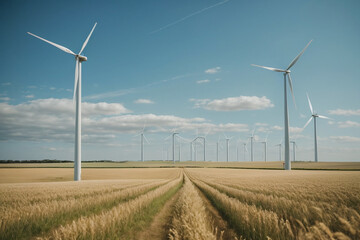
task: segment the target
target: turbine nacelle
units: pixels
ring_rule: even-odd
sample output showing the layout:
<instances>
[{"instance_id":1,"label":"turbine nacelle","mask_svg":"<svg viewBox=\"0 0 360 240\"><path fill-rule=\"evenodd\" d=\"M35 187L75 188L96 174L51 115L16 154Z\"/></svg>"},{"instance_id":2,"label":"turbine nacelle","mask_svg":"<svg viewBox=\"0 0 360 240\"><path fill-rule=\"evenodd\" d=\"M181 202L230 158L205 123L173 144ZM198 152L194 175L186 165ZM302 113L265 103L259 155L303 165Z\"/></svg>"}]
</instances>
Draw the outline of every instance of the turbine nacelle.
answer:
<instances>
[{"instance_id":1,"label":"turbine nacelle","mask_svg":"<svg viewBox=\"0 0 360 240\"><path fill-rule=\"evenodd\" d=\"M87 57L86 57L78 54L74 56L76 57L74 58L79 59L80 63L81 62L87 61Z\"/></svg>"}]
</instances>

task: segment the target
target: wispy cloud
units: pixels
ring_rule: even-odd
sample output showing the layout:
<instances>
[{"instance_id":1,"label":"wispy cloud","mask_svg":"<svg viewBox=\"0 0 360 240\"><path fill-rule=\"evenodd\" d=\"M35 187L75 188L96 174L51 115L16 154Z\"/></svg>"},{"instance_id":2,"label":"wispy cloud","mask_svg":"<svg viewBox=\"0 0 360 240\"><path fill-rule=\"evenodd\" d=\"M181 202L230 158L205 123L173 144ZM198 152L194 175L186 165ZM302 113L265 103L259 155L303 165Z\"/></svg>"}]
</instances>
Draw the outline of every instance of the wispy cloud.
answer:
<instances>
[{"instance_id":1,"label":"wispy cloud","mask_svg":"<svg viewBox=\"0 0 360 240\"><path fill-rule=\"evenodd\" d=\"M214 67L216 68L211 68L204 71L205 73L209 74L213 74L217 73L222 69L219 67Z\"/></svg>"},{"instance_id":2,"label":"wispy cloud","mask_svg":"<svg viewBox=\"0 0 360 240\"><path fill-rule=\"evenodd\" d=\"M337 122L338 127L341 128L347 128L360 127L360 123L359 122L349 121L345 121L343 122Z\"/></svg>"},{"instance_id":3,"label":"wispy cloud","mask_svg":"<svg viewBox=\"0 0 360 240\"><path fill-rule=\"evenodd\" d=\"M345 136L331 136L330 139L340 142L360 142L360 138L359 137Z\"/></svg>"},{"instance_id":4,"label":"wispy cloud","mask_svg":"<svg viewBox=\"0 0 360 240\"><path fill-rule=\"evenodd\" d=\"M337 109L335 110L328 110L329 114L335 115L350 116L360 116L360 109L352 110L348 109L350 110L342 109Z\"/></svg>"},{"instance_id":5,"label":"wispy cloud","mask_svg":"<svg viewBox=\"0 0 360 240\"><path fill-rule=\"evenodd\" d=\"M7 86L11 85L11 82L7 82L0 84L3 86Z\"/></svg>"},{"instance_id":6,"label":"wispy cloud","mask_svg":"<svg viewBox=\"0 0 360 240\"><path fill-rule=\"evenodd\" d=\"M92 100L101 99L112 98L121 96L125 95L139 92L148 88L154 87L159 85L164 84L182 79L193 76L197 75L199 74L183 74L185 75L180 75L172 77L168 79L161 80L152 82L148 84L142 86L131 88L125 89L121 89L113 91L102 93L86 96L82 98L85 100Z\"/></svg>"},{"instance_id":7,"label":"wispy cloud","mask_svg":"<svg viewBox=\"0 0 360 240\"><path fill-rule=\"evenodd\" d=\"M25 98L30 98L28 99L33 98L35 97L35 96L31 94L32 95L26 95Z\"/></svg>"},{"instance_id":8,"label":"wispy cloud","mask_svg":"<svg viewBox=\"0 0 360 240\"><path fill-rule=\"evenodd\" d=\"M207 79L203 80L199 80L195 82L197 82L197 84L201 84L208 83L211 81Z\"/></svg>"},{"instance_id":9,"label":"wispy cloud","mask_svg":"<svg viewBox=\"0 0 360 240\"><path fill-rule=\"evenodd\" d=\"M155 103L151 100L147 99L138 99L134 101L134 103L139 104L151 104Z\"/></svg>"},{"instance_id":10,"label":"wispy cloud","mask_svg":"<svg viewBox=\"0 0 360 240\"><path fill-rule=\"evenodd\" d=\"M215 7L223 4L231 0L226 0L224 1L223 1L213 5L207 7L195 12L188 15L175 21L168 24L158 29L151 32L149 33L152 34L153 34L161 31L175 25L188 19L192 17L208 10Z\"/></svg>"},{"instance_id":11,"label":"wispy cloud","mask_svg":"<svg viewBox=\"0 0 360 240\"><path fill-rule=\"evenodd\" d=\"M190 99L191 102L194 102L194 108L203 108L208 110L219 111L229 111L252 110L259 110L274 107L270 100L265 97L266 96L261 97L253 96L241 96L237 97L232 97L221 99L216 99L212 100L208 99Z\"/></svg>"},{"instance_id":12,"label":"wispy cloud","mask_svg":"<svg viewBox=\"0 0 360 240\"><path fill-rule=\"evenodd\" d=\"M0 101L10 101L10 98L8 97L0 97Z\"/></svg>"}]
</instances>

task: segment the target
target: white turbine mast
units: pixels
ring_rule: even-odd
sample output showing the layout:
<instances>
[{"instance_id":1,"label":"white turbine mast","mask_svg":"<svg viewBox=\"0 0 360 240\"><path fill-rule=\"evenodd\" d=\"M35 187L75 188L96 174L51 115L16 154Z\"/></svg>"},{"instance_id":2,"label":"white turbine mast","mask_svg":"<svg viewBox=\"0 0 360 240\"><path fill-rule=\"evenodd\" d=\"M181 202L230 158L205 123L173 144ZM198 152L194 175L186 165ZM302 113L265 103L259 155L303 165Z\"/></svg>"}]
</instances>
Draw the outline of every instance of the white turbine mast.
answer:
<instances>
[{"instance_id":1,"label":"white turbine mast","mask_svg":"<svg viewBox=\"0 0 360 240\"><path fill-rule=\"evenodd\" d=\"M277 72L279 72L283 73L284 77L284 122L285 128L284 126L285 136L285 170L291 170L291 165L289 147L290 147L289 136L289 119L288 115L287 96L287 80L288 78L289 85L293 99L295 105L295 98L293 92L292 84L292 80L290 74L290 70L291 68L298 60L310 44L313 41L311 40L306 46L300 53L300 54L296 56L286 69L280 69L252 64L252 66L254 66L258 67Z\"/></svg>"},{"instance_id":2,"label":"white turbine mast","mask_svg":"<svg viewBox=\"0 0 360 240\"><path fill-rule=\"evenodd\" d=\"M289 142L292 143L293 147L292 145L293 155L293 160L295 163L296 159L296 151L297 145L295 141L295 140Z\"/></svg>"},{"instance_id":3,"label":"white turbine mast","mask_svg":"<svg viewBox=\"0 0 360 240\"><path fill-rule=\"evenodd\" d=\"M313 118L314 122L314 146L315 162L318 162L318 157L317 140L317 129L316 118L330 119L331 118L321 115L317 114L313 109L310 99L307 93L307 97L309 105L309 106L311 113L312 114L310 118L304 126L303 129L305 129L309 123L310 123Z\"/></svg>"},{"instance_id":4,"label":"white turbine mast","mask_svg":"<svg viewBox=\"0 0 360 240\"><path fill-rule=\"evenodd\" d=\"M226 133L223 133L226 141L226 161L229 162L229 142L232 138L231 136L229 139L229 137L224 134Z\"/></svg>"},{"instance_id":5,"label":"white turbine mast","mask_svg":"<svg viewBox=\"0 0 360 240\"><path fill-rule=\"evenodd\" d=\"M281 159L282 147L282 138L281 140L278 145L277 143L275 146L278 146L279 148L279 160L281 163Z\"/></svg>"},{"instance_id":6,"label":"white turbine mast","mask_svg":"<svg viewBox=\"0 0 360 240\"><path fill-rule=\"evenodd\" d=\"M268 133L266 137L263 142L260 142L264 144L264 161L267 162L267 141L269 133Z\"/></svg>"},{"instance_id":7,"label":"white turbine mast","mask_svg":"<svg viewBox=\"0 0 360 240\"><path fill-rule=\"evenodd\" d=\"M140 136L140 146L141 150L140 152L141 162L144 162L144 138L145 140L149 145L149 142L144 134L145 130L145 124L142 130L139 134L135 135L135 137L138 136Z\"/></svg>"},{"instance_id":8,"label":"white turbine mast","mask_svg":"<svg viewBox=\"0 0 360 240\"><path fill-rule=\"evenodd\" d=\"M29 32L26 33L48 43L71 55L75 56L76 65L75 66L75 71L74 92L73 99L76 99L75 127L75 135L74 168L74 181L81 181L81 82L81 78L82 74L81 67L82 62L87 61L87 57L81 55L87 44L97 24L95 23L90 33L84 42L78 54L75 53L69 49L60 45L47 40Z\"/></svg>"},{"instance_id":9,"label":"white turbine mast","mask_svg":"<svg viewBox=\"0 0 360 240\"><path fill-rule=\"evenodd\" d=\"M255 135L254 137L255 131L256 129L254 128L252 132L252 133L249 138L250 140L250 158L252 163L254 160L254 153L253 149L254 139Z\"/></svg>"}]
</instances>

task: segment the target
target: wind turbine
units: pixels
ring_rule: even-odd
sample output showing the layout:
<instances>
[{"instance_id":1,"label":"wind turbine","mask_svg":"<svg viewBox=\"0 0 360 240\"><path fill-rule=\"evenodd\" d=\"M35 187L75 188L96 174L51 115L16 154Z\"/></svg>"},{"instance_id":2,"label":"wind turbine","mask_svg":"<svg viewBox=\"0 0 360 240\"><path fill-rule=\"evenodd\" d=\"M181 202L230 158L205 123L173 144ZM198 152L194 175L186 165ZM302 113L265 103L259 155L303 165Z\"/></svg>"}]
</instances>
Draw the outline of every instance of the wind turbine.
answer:
<instances>
[{"instance_id":1,"label":"wind turbine","mask_svg":"<svg viewBox=\"0 0 360 240\"><path fill-rule=\"evenodd\" d=\"M223 133L226 141L226 161L229 162L229 142L232 138L233 137L228 138L225 134L226 133Z\"/></svg>"},{"instance_id":2,"label":"wind turbine","mask_svg":"<svg viewBox=\"0 0 360 240\"><path fill-rule=\"evenodd\" d=\"M139 134L135 135L136 136L140 136L141 144L141 161L144 162L144 138L145 140L149 145L149 142L145 136L144 134L145 128L145 124L142 130Z\"/></svg>"},{"instance_id":3,"label":"wind turbine","mask_svg":"<svg viewBox=\"0 0 360 240\"><path fill-rule=\"evenodd\" d=\"M87 57L81 55L89 40L97 24L95 23L90 33L83 44L81 49L79 53L75 54L74 52L67 48L60 45L47 40L29 32L26 33L33 36L54 46L67 53L72 54L75 58L76 63L75 68L74 94L73 96L74 100L76 96L76 102L75 125L75 151L74 156L75 154L74 161L74 181L81 181L81 74L82 76L81 66L82 62L87 61Z\"/></svg>"},{"instance_id":4,"label":"wind turbine","mask_svg":"<svg viewBox=\"0 0 360 240\"><path fill-rule=\"evenodd\" d=\"M251 153L250 151L251 157L251 161L252 163L254 159L253 144L254 138L255 128L254 128L252 133L250 137L250 141L251 145L250 144L251 149Z\"/></svg>"},{"instance_id":5,"label":"wind turbine","mask_svg":"<svg viewBox=\"0 0 360 240\"><path fill-rule=\"evenodd\" d=\"M247 147L245 146L247 146L247 142L245 142L243 143L244 151L244 161L246 161L246 154L248 151Z\"/></svg>"},{"instance_id":6,"label":"wind turbine","mask_svg":"<svg viewBox=\"0 0 360 240\"><path fill-rule=\"evenodd\" d=\"M280 69L252 64L252 66L254 66L266 69L277 72L280 72L284 74L284 122L285 128L284 126L285 134L285 170L291 170L290 154L289 149L289 119L288 115L287 96L287 91L286 82L288 77L288 80L292 96L295 104L295 98L293 93L292 82L290 74L290 69L298 60L310 44L313 41L311 40L306 46L300 53L300 54L296 56L286 69Z\"/></svg>"},{"instance_id":7,"label":"wind turbine","mask_svg":"<svg viewBox=\"0 0 360 240\"><path fill-rule=\"evenodd\" d=\"M317 145L317 141L316 118L331 119L327 117L322 115L319 115L314 111L309 97L307 93L307 97L310 109L312 115L308 121L303 128L304 129L305 129L307 125L311 122L312 118L314 121L314 140L315 158L315 162L318 162L318 156Z\"/></svg>"},{"instance_id":8,"label":"wind turbine","mask_svg":"<svg viewBox=\"0 0 360 240\"><path fill-rule=\"evenodd\" d=\"M279 160L281 163L281 157L282 143L282 138L280 142L280 143L274 146L278 146L279 148Z\"/></svg>"},{"instance_id":9,"label":"wind turbine","mask_svg":"<svg viewBox=\"0 0 360 240\"><path fill-rule=\"evenodd\" d=\"M293 147L293 161L296 161L296 151L297 145L295 141L291 141L289 142L293 144L292 149Z\"/></svg>"},{"instance_id":10,"label":"wind turbine","mask_svg":"<svg viewBox=\"0 0 360 240\"><path fill-rule=\"evenodd\" d=\"M264 161L267 162L267 145L268 133L265 139L262 143L264 144Z\"/></svg>"}]
</instances>

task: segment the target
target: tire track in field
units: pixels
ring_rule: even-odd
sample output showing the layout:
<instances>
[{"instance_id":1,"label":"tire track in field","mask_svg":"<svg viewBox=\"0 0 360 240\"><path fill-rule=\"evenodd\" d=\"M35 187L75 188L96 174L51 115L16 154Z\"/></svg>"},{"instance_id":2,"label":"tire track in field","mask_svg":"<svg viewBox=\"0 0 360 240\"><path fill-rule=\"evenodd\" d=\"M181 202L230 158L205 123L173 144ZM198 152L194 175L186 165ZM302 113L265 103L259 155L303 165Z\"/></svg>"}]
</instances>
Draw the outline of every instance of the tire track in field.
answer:
<instances>
[{"instance_id":1,"label":"tire track in field","mask_svg":"<svg viewBox=\"0 0 360 240\"><path fill-rule=\"evenodd\" d=\"M136 239L141 240L164 240L168 239L168 230L169 230L175 203L179 197L180 193L180 191L178 191L173 197L168 200L158 214L154 217L150 226L146 229L137 234Z\"/></svg>"}]
</instances>

